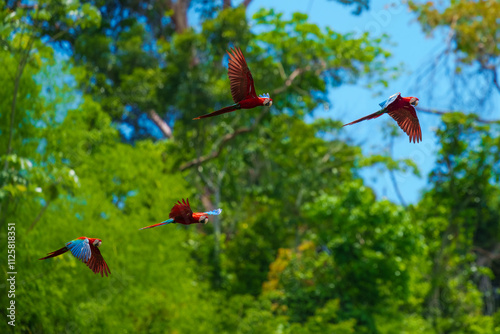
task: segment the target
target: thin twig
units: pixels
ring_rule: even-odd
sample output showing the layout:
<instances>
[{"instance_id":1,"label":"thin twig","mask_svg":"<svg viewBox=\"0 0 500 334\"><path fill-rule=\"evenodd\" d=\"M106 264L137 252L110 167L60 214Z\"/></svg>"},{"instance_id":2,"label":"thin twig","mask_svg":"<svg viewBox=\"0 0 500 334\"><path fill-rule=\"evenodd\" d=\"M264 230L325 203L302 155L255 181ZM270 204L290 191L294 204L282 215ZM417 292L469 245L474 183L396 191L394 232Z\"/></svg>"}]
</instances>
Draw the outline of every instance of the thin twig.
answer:
<instances>
[{"instance_id":1,"label":"thin twig","mask_svg":"<svg viewBox=\"0 0 500 334\"><path fill-rule=\"evenodd\" d=\"M292 85L293 81L300 75L305 72L311 69L311 66L307 66L304 68L298 68L294 70L286 80L284 85L278 88L273 91L273 95L277 95L285 91L288 87Z\"/></svg>"},{"instance_id":2,"label":"thin twig","mask_svg":"<svg viewBox=\"0 0 500 334\"><path fill-rule=\"evenodd\" d=\"M239 135L253 131L258 125L263 116L269 111L269 108L264 108L264 109L254 122L251 127L246 127L238 129L231 133L224 136L218 145L217 149L214 150L210 153L204 156L199 157L184 164L180 166L180 171L183 171L192 167L200 165L208 161L218 157L221 153L225 145Z\"/></svg>"},{"instance_id":3,"label":"thin twig","mask_svg":"<svg viewBox=\"0 0 500 334\"><path fill-rule=\"evenodd\" d=\"M498 77L496 68L492 68L490 69L493 75L493 82L498 91L500 92L500 85L498 81Z\"/></svg>"},{"instance_id":4,"label":"thin twig","mask_svg":"<svg viewBox=\"0 0 500 334\"><path fill-rule=\"evenodd\" d=\"M35 218L30 226L27 231L27 233L31 231L39 220L40 220L42 216L45 212L49 206L51 202L49 199L42 208L41 210Z\"/></svg>"},{"instance_id":5,"label":"thin twig","mask_svg":"<svg viewBox=\"0 0 500 334\"><path fill-rule=\"evenodd\" d=\"M439 115L443 115L460 112L461 113L463 112L458 111L442 111L433 109L423 108L418 107L417 111L429 114ZM480 123L493 124L500 124L500 120L486 120L478 117L477 116L476 121Z\"/></svg>"}]
</instances>

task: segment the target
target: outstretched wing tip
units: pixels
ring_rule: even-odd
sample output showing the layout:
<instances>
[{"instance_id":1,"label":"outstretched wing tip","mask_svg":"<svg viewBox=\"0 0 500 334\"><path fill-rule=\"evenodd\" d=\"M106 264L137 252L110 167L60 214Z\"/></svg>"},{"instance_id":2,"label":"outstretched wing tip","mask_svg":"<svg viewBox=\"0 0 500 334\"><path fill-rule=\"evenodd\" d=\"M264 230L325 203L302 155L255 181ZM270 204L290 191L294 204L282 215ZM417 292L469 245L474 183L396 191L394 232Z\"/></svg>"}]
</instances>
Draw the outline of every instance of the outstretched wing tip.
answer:
<instances>
[{"instance_id":1,"label":"outstretched wing tip","mask_svg":"<svg viewBox=\"0 0 500 334\"><path fill-rule=\"evenodd\" d=\"M412 111L405 108L402 108L395 110L388 113L397 123L400 128L408 135L409 139L409 143L419 143L422 139L422 133L418 118L415 113L413 116Z\"/></svg>"},{"instance_id":2,"label":"outstretched wing tip","mask_svg":"<svg viewBox=\"0 0 500 334\"><path fill-rule=\"evenodd\" d=\"M240 48L238 47L231 48L231 52L228 51L229 58L228 67L228 73L230 81L231 90L231 94L235 103L237 103L247 98L252 97L257 97L254 85L252 76L247 64L246 60Z\"/></svg>"},{"instance_id":3,"label":"outstretched wing tip","mask_svg":"<svg viewBox=\"0 0 500 334\"><path fill-rule=\"evenodd\" d=\"M100 251L97 247L92 245L91 248L92 255L88 261L86 263L87 265L95 274L100 273L102 278L103 276L104 278L104 273L108 278L108 273L111 273L110 272L109 268Z\"/></svg>"}]
</instances>

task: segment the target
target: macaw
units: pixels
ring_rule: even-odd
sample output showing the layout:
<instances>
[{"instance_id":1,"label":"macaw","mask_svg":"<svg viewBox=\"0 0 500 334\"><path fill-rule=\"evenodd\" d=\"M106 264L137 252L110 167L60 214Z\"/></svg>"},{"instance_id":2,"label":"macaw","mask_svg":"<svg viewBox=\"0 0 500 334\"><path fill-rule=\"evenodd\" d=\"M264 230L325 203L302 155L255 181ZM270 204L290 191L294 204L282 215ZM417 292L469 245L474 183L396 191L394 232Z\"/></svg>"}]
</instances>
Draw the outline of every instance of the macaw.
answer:
<instances>
[{"instance_id":1,"label":"macaw","mask_svg":"<svg viewBox=\"0 0 500 334\"><path fill-rule=\"evenodd\" d=\"M401 93L398 93L393 95L383 102L379 104L382 109L374 113L344 125L343 126L354 124L362 121L376 118L386 113L387 113L396 121L398 125L409 137L409 141L418 142L422 140L422 134L418 118L414 107L418 105L419 99L415 97L401 97Z\"/></svg>"},{"instance_id":2,"label":"macaw","mask_svg":"<svg viewBox=\"0 0 500 334\"><path fill-rule=\"evenodd\" d=\"M104 273L107 277L110 271L99 250L102 242L101 239L82 237L80 237L65 244L67 245L59 249L48 254L49 255L38 260L43 260L60 255L68 251L70 251L73 255L84 263L95 273L100 273L102 277Z\"/></svg>"},{"instance_id":3,"label":"macaw","mask_svg":"<svg viewBox=\"0 0 500 334\"><path fill-rule=\"evenodd\" d=\"M269 93L257 96L255 90L253 78L242 53L239 48L230 48L231 52L227 51L229 58L228 74L229 76L231 88L231 93L235 104L207 114L194 118L195 120L198 119L216 116L225 113L231 112L238 109L251 109L258 106L272 106L272 100L269 95Z\"/></svg>"},{"instance_id":4,"label":"macaw","mask_svg":"<svg viewBox=\"0 0 500 334\"><path fill-rule=\"evenodd\" d=\"M197 223L206 224L208 221L208 215L219 215L222 210L218 209L206 212L195 212L194 214L190 207L189 201L187 198L186 201L182 198L182 203L179 201L175 204L171 210L169 215L169 219L160 223L153 225L141 228L140 230L168 224L173 223L179 223L184 225L188 225Z\"/></svg>"}]
</instances>

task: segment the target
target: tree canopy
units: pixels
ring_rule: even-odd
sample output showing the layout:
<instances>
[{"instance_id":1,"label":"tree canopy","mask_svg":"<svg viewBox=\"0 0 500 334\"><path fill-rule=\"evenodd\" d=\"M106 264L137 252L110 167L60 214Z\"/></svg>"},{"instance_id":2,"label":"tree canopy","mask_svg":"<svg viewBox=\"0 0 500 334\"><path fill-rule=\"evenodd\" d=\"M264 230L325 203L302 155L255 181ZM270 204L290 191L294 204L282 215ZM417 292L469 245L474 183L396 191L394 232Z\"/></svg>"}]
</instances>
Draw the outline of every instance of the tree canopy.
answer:
<instances>
[{"instance_id":1,"label":"tree canopy","mask_svg":"<svg viewBox=\"0 0 500 334\"><path fill-rule=\"evenodd\" d=\"M16 327L0 321L0 332L58 333L328 333L500 333L497 290L500 272L500 148L499 121L485 121L480 102L474 112L429 110L442 115L436 130L439 152L420 202L406 206L376 196L360 176L364 168L377 164L391 171L405 170L420 176L417 164L410 160L395 160L388 154L364 155L361 147L345 139L339 120L319 117L314 112L329 102L328 93L343 85L368 83L369 87L384 87L399 70L386 65L391 57L389 36L356 35L319 27L300 11L289 16L272 9L260 9L251 17L246 10L251 1L71 1L48 0L28 2L3 0L0 10L0 134L0 237L7 241L7 224L16 223ZM412 2L408 4L426 33L443 26L453 32L451 52L457 57L457 73L469 73L474 80L488 75L488 89L497 90L499 18L498 2L463 0L445 4ZM200 121L191 118L230 104L226 51L231 46L242 47L259 93L269 92L274 101L272 108L247 110ZM106 279L96 275L69 254L45 261L37 260L79 236L102 238L101 252L112 272ZM137 230L165 219L174 202L188 197L195 212L222 208L223 213L202 226L169 225L153 230ZM369 9L369 1L340 1L336 8L352 16ZM7 243L2 241L0 267L7 273ZM5 290L0 298L4 316L9 301Z\"/></svg>"}]
</instances>

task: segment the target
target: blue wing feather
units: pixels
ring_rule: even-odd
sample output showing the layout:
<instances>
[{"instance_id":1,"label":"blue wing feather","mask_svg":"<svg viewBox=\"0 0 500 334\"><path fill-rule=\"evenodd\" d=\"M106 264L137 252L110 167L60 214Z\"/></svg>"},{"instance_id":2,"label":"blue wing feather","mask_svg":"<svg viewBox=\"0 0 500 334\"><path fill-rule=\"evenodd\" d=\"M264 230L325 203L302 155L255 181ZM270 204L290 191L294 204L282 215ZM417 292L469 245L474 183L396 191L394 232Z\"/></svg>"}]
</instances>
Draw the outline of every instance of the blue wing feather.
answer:
<instances>
[{"instance_id":1,"label":"blue wing feather","mask_svg":"<svg viewBox=\"0 0 500 334\"><path fill-rule=\"evenodd\" d=\"M218 209L207 212L204 212L205 214L210 215L220 215L222 211L220 208Z\"/></svg>"},{"instance_id":2,"label":"blue wing feather","mask_svg":"<svg viewBox=\"0 0 500 334\"><path fill-rule=\"evenodd\" d=\"M384 109L386 108L398 98L401 95L400 92L389 97L390 98L380 103L379 105Z\"/></svg>"},{"instance_id":3,"label":"blue wing feather","mask_svg":"<svg viewBox=\"0 0 500 334\"><path fill-rule=\"evenodd\" d=\"M67 243L66 246L71 252L73 256L86 263L90 259L91 255L91 251L89 243L89 241L86 237L85 239L79 239L73 240Z\"/></svg>"}]
</instances>

